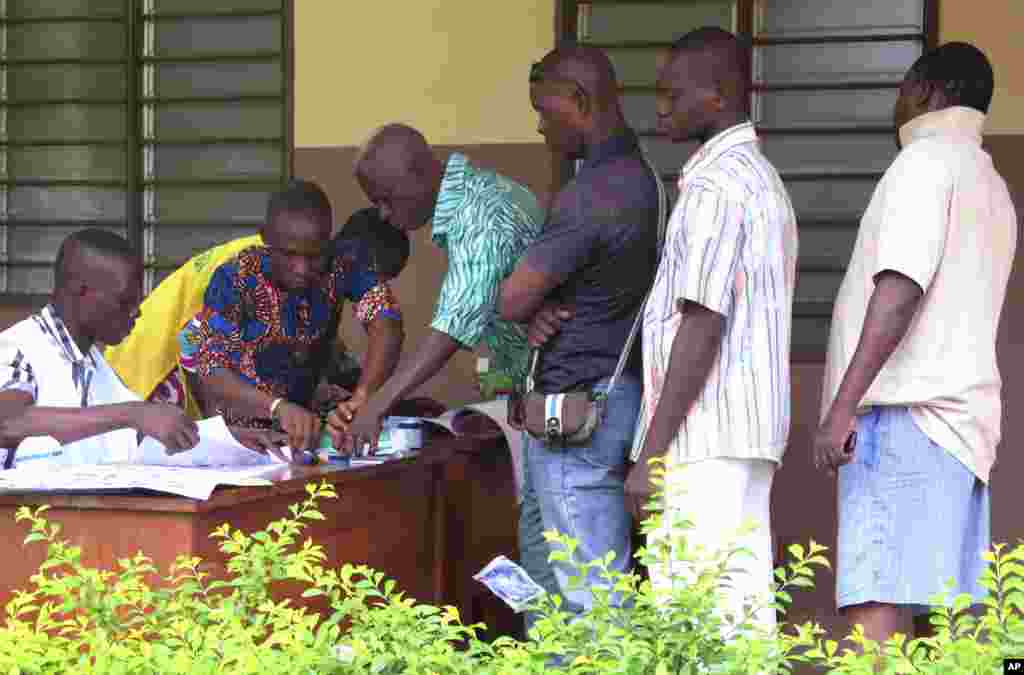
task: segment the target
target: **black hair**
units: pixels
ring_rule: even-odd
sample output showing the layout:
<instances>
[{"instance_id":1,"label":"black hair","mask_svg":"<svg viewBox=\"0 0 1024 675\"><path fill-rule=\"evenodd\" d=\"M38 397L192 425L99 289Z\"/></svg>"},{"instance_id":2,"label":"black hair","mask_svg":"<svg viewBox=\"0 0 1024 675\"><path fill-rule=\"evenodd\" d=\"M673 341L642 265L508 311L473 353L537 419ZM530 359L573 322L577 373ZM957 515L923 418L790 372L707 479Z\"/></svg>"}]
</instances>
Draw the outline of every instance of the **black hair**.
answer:
<instances>
[{"instance_id":1,"label":"black hair","mask_svg":"<svg viewBox=\"0 0 1024 675\"><path fill-rule=\"evenodd\" d=\"M309 213L326 216L331 219L332 210L330 202L326 194L316 183L302 179L291 179L285 187L271 194L268 200L266 215L266 223L270 224L278 216L284 213Z\"/></svg>"},{"instance_id":2,"label":"black hair","mask_svg":"<svg viewBox=\"0 0 1024 675\"><path fill-rule=\"evenodd\" d=\"M367 262L380 276L389 279L398 276L406 265L410 254L410 240L408 234L380 218L379 211L375 208L369 207L355 211L334 238L335 250L356 245L368 258Z\"/></svg>"},{"instance_id":3,"label":"black hair","mask_svg":"<svg viewBox=\"0 0 1024 675\"><path fill-rule=\"evenodd\" d=\"M749 107L749 95L751 56L750 44L747 39L715 26L705 26L693 30L678 38L672 45L670 51L672 55L682 52L702 52L711 55L710 66L710 76L720 83L724 81L731 81L744 110Z\"/></svg>"},{"instance_id":4,"label":"black hair","mask_svg":"<svg viewBox=\"0 0 1024 675\"><path fill-rule=\"evenodd\" d=\"M54 265L54 289L62 289L77 271L72 268L81 252L128 261L138 261L139 257L137 251L126 238L109 230L94 228L86 228L73 233L64 239L58 250Z\"/></svg>"},{"instance_id":5,"label":"black hair","mask_svg":"<svg viewBox=\"0 0 1024 675\"><path fill-rule=\"evenodd\" d=\"M698 51L727 44L734 45L739 48L743 48L745 44L738 36L726 30L716 26L704 26L690 31L674 41L671 47L672 52L685 50Z\"/></svg>"},{"instance_id":6,"label":"black hair","mask_svg":"<svg viewBox=\"0 0 1024 675\"><path fill-rule=\"evenodd\" d=\"M970 107L987 114L993 96L994 84L994 76L992 66L983 52L971 44L962 42L949 42L921 56L911 67L905 79L910 82L927 83L941 90L944 94L948 104Z\"/></svg>"}]
</instances>

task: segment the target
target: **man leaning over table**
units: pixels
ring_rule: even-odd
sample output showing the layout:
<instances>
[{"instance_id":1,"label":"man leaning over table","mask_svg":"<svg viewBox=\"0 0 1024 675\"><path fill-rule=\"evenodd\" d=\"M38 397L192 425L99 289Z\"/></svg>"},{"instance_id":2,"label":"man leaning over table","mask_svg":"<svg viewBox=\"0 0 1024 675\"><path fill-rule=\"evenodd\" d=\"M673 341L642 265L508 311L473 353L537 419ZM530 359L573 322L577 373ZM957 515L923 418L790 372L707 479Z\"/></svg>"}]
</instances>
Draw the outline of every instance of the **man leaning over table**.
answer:
<instances>
[{"instance_id":1,"label":"man leaning over table","mask_svg":"<svg viewBox=\"0 0 1024 675\"><path fill-rule=\"evenodd\" d=\"M202 419L214 413L216 407L199 389L195 371L195 318L202 308L206 290L215 271L247 249L263 245L262 236L256 234L232 240L205 250L190 259L166 278L147 295L140 308L142 313L128 337L116 345L108 345L103 355L129 389L145 400L173 404L184 408L193 419ZM409 253L409 242L407 234L380 221L376 209L364 208L353 213L332 241L332 251L345 252L353 246L363 247L373 270L385 281L395 278L404 267ZM318 401L339 400L357 388L362 372L361 364L339 343L315 396ZM279 434L233 426L229 428L239 442L258 452L271 452L283 440Z\"/></svg>"},{"instance_id":2,"label":"man leaning over table","mask_svg":"<svg viewBox=\"0 0 1024 675\"><path fill-rule=\"evenodd\" d=\"M357 180L385 220L405 231L413 231L432 221L432 239L439 249L447 253L448 266L429 333L408 365L399 371L356 414L344 403L327 420L338 438L358 443L375 440L384 416L399 400L438 373L459 349L472 349L482 342L488 347L498 370L517 383L525 378L528 350L525 330L517 323L502 320L496 313L501 283L542 229L544 213L533 194L525 187L497 173L477 166L461 153L454 153L442 164L420 132L403 124L388 124L372 134L354 165ZM542 570L535 580L552 593L558 587L545 562L547 551L540 514L534 501L520 510L519 536L521 556L540 558L528 567Z\"/></svg>"},{"instance_id":3,"label":"man leaning over table","mask_svg":"<svg viewBox=\"0 0 1024 675\"><path fill-rule=\"evenodd\" d=\"M140 435L151 436L172 450L189 449L198 442L198 427L178 406L143 402L125 386L105 360L97 344L117 344L127 336L138 316L142 295L142 263L127 240L106 230L86 229L69 236L60 247L54 269L54 290L51 302L39 312L0 333L0 440L5 468L12 468L16 462L90 463L128 461Z\"/></svg>"},{"instance_id":4,"label":"man leaning over table","mask_svg":"<svg viewBox=\"0 0 1024 675\"><path fill-rule=\"evenodd\" d=\"M354 244L341 251L331 249L332 211L327 197L315 183L295 179L269 199L266 221L261 232L264 245L247 249L216 270L207 289L195 331L195 366L203 394L215 401L227 424L266 430L278 422L293 449L308 450L317 446L321 431L319 414L311 408L319 378L325 370L341 310L346 298L356 304L356 314L368 334L368 349L361 379L347 405L357 410L393 371L400 354L403 335L397 300L389 287L370 266L364 248Z\"/></svg>"}]
</instances>

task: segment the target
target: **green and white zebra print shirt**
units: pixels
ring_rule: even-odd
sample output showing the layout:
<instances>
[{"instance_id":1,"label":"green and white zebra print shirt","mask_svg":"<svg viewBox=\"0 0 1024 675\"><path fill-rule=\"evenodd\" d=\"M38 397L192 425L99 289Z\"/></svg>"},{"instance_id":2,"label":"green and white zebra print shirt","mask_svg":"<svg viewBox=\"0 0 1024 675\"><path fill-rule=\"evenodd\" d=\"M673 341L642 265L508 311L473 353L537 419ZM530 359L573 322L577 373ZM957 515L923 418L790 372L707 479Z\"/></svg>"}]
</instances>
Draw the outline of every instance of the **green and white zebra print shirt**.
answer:
<instances>
[{"instance_id":1,"label":"green and white zebra print shirt","mask_svg":"<svg viewBox=\"0 0 1024 675\"><path fill-rule=\"evenodd\" d=\"M520 257L541 231L545 215L536 198L527 188L494 172L477 168L463 155L454 152L448 160L433 218L432 240L448 254L449 264L431 326L436 330L443 332L468 348L474 348L483 340L492 353L495 367L519 382L526 376L528 348L525 329L520 325L499 319L496 308L502 281L511 273Z\"/></svg>"}]
</instances>

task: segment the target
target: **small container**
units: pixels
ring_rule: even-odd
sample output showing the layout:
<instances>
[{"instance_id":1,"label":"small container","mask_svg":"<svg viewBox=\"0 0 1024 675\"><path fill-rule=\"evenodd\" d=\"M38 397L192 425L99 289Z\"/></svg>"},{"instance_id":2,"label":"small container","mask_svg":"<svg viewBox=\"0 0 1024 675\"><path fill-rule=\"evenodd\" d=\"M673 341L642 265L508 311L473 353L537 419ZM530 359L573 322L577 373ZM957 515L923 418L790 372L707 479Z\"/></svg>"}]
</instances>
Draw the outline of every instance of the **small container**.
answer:
<instances>
[{"instance_id":1,"label":"small container","mask_svg":"<svg viewBox=\"0 0 1024 675\"><path fill-rule=\"evenodd\" d=\"M401 454L422 448L423 444L423 423L420 418L412 417L388 417L385 422L390 434L391 446L393 454Z\"/></svg>"}]
</instances>

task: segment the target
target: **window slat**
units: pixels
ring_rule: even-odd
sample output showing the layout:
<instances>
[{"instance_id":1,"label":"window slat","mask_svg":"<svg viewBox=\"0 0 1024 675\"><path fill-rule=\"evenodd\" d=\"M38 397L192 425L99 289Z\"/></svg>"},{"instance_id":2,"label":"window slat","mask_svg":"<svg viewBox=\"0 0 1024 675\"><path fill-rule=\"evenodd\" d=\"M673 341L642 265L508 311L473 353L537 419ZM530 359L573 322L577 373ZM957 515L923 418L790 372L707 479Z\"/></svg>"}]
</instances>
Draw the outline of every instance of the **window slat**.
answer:
<instances>
[{"instance_id":1,"label":"window slat","mask_svg":"<svg viewBox=\"0 0 1024 675\"><path fill-rule=\"evenodd\" d=\"M73 16L86 16L92 18L108 18L123 17L125 10L125 0L7 0L3 5L5 9L4 18L8 20L25 20L29 19L44 20L58 20L62 17Z\"/></svg>"},{"instance_id":2,"label":"window slat","mask_svg":"<svg viewBox=\"0 0 1024 675\"><path fill-rule=\"evenodd\" d=\"M240 14L257 13L268 11L281 11L283 7L282 0L218 0L214 3L207 0L153 0L153 14L158 15L188 14L197 15L205 15L229 12Z\"/></svg>"},{"instance_id":3,"label":"window slat","mask_svg":"<svg viewBox=\"0 0 1024 675\"><path fill-rule=\"evenodd\" d=\"M7 0L0 19L6 50L0 53L0 132L0 293L36 298L52 289L52 263L60 240L81 227L101 225L141 241L148 264L148 287L198 250L256 231L263 218L267 194L281 184L288 172L285 109L290 83L285 81L285 3L279 0L151 0L145 15L129 0ZM128 186L139 186L138 198Z\"/></svg>"}]
</instances>

